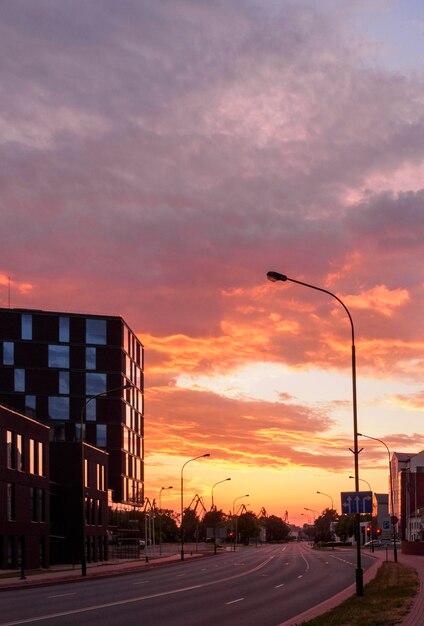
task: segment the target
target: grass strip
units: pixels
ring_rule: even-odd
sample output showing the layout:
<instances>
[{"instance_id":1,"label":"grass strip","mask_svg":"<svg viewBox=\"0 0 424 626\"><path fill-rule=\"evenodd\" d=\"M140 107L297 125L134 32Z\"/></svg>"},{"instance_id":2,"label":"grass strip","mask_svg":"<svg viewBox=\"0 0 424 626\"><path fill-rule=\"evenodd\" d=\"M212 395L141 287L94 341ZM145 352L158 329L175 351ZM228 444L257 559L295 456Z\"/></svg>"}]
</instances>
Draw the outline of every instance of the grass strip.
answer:
<instances>
[{"instance_id":1,"label":"grass strip","mask_svg":"<svg viewBox=\"0 0 424 626\"><path fill-rule=\"evenodd\" d=\"M409 611L419 588L419 578L417 572L412 568L399 563L387 562L382 564L373 580L364 587L364 597L353 596L340 605L323 615L306 622L302 622L302 626L393 626L400 623L402 619Z\"/></svg>"}]
</instances>

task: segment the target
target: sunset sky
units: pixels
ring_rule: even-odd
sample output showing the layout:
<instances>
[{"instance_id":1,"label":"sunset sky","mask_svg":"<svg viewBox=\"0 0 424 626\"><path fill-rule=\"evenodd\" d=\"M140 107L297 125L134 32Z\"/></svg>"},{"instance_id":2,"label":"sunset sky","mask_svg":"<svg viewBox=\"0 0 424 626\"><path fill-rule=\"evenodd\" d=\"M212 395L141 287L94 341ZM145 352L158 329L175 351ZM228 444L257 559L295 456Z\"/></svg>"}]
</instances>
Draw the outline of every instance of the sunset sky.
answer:
<instances>
[{"instance_id":1,"label":"sunset sky","mask_svg":"<svg viewBox=\"0 0 424 626\"><path fill-rule=\"evenodd\" d=\"M330 296L290 283L271 283L265 279L268 269L336 293L351 311L357 341L358 431L384 440L392 451L418 452L424 448L423 408L424 404L424 4L417 0L5 0L0 4L0 131L1 153L0 306L8 306L17 307L121 315L145 344L145 404L146 496L157 499L161 486L174 486L162 495L162 506L179 510L180 469L185 460L209 452L212 456L185 467L186 501L199 493L210 507L212 484L231 476L214 490L214 503L228 513L238 496L257 514L262 507L295 523L307 522L305 507L321 512L332 500L339 510L340 492L353 490L353 438L350 323L344 309ZM387 450L379 443L361 440L360 475L377 492L388 492Z\"/></svg>"}]
</instances>

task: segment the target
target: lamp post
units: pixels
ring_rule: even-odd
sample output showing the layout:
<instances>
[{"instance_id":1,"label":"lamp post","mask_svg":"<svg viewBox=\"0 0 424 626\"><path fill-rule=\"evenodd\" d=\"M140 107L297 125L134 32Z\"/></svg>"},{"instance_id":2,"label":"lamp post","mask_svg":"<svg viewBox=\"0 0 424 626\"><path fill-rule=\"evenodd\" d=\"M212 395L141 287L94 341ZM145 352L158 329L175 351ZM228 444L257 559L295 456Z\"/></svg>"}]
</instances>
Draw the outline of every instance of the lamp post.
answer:
<instances>
[{"instance_id":1,"label":"lamp post","mask_svg":"<svg viewBox=\"0 0 424 626\"><path fill-rule=\"evenodd\" d=\"M314 524L315 522L315 514L319 516L319 512L309 508L305 507L304 506L304 510L306 510L312 512L314 515L313 514Z\"/></svg>"},{"instance_id":2,"label":"lamp post","mask_svg":"<svg viewBox=\"0 0 424 626\"><path fill-rule=\"evenodd\" d=\"M330 495L323 492L318 491L315 493L322 495L324 495L330 498L331 502L331 505L333 511L334 509L333 500L331 496Z\"/></svg>"},{"instance_id":3,"label":"lamp post","mask_svg":"<svg viewBox=\"0 0 424 626\"><path fill-rule=\"evenodd\" d=\"M328 290L290 278L280 273L273 271L269 271L266 276L271 282L284 281L288 281L325 293L338 301L345 311L349 319L351 327L351 358L352 380L353 404L353 431L354 449L350 451L354 453L355 483L355 490L359 492L359 461L358 459L360 451L358 447L357 414L356 366L356 353L355 348L354 325L350 312L346 306L340 298ZM363 596L363 572L361 564L360 527L360 515L358 511L355 518L356 522L356 554L357 558L356 569L356 592L358 596Z\"/></svg>"},{"instance_id":4,"label":"lamp post","mask_svg":"<svg viewBox=\"0 0 424 626\"><path fill-rule=\"evenodd\" d=\"M369 491L373 492L372 491L372 489L369 482L367 480L360 478L359 481L362 482L366 483L368 487ZM351 479L355 479L355 477L351 475L348 477Z\"/></svg>"},{"instance_id":5,"label":"lamp post","mask_svg":"<svg viewBox=\"0 0 424 626\"><path fill-rule=\"evenodd\" d=\"M180 528L181 536L181 560L184 560L184 492L183 473L185 466L189 463L198 459L210 457L210 453L207 453L190 459L186 461L183 465L181 469L181 524Z\"/></svg>"},{"instance_id":6,"label":"lamp post","mask_svg":"<svg viewBox=\"0 0 424 626\"><path fill-rule=\"evenodd\" d=\"M214 497L213 495L214 489L217 485L227 481L231 481L231 478L227 478L217 482L212 486L211 493L211 511L213 514L214 508ZM216 519L213 525L214 553L215 554L217 553L216 538Z\"/></svg>"},{"instance_id":7,"label":"lamp post","mask_svg":"<svg viewBox=\"0 0 424 626\"><path fill-rule=\"evenodd\" d=\"M80 457L81 467L80 504L81 508L80 517L81 517L80 524L81 524L80 533L81 575L86 577L87 568L86 553L86 549L85 545L86 541L85 522L85 469L84 446L83 426L84 422L84 417L87 405L96 398L104 396L119 390L124 390L133 387L133 383L127 383L125 385L108 389L103 392L88 397L82 406L80 414L80 428L81 458Z\"/></svg>"},{"instance_id":8,"label":"lamp post","mask_svg":"<svg viewBox=\"0 0 424 626\"><path fill-rule=\"evenodd\" d=\"M166 487L161 487L160 491L159 492L159 551L160 557L162 554L162 548L161 529L162 514L161 503L161 494L163 490L166 490L173 489L173 486L170 486Z\"/></svg>"},{"instance_id":9,"label":"lamp post","mask_svg":"<svg viewBox=\"0 0 424 626\"><path fill-rule=\"evenodd\" d=\"M393 551L394 561L397 562L396 530L396 526L397 520L395 516L394 503L393 488L393 484L391 462L391 453L389 448L385 442L381 439L369 436L362 433L358 433L358 436L373 440L378 442L385 446L388 454L389 475L390 489L391 520L393 540Z\"/></svg>"},{"instance_id":10,"label":"lamp post","mask_svg":"<svg viewBox=\"0 0 424 626\"><path fill-rule=\"evenodd\" d=\"M233 520L234 522L235 516L235 503L239 500L245 498L250 497L249 494L245 494L236 498L233 500L232 511ZM236 549L237 541L237 532L238 530L237 517L235 527L233 521L233 525L234 533L233 544L233 551L237 550Z\"/></svg>"}]
</instances>

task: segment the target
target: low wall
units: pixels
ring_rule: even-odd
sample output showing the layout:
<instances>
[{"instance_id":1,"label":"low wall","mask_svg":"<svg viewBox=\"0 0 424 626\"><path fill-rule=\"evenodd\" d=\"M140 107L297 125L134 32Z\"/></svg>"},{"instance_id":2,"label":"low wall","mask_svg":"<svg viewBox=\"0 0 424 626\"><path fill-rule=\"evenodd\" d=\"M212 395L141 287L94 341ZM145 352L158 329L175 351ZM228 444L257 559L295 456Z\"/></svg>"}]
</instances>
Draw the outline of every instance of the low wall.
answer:
<instances>
[{"instance_id":1,"label":"low wall","mask_svg":"<svg viewBox=\"0 0 424 626\"><path fill-rule=\"evenodd\" d=\"M424 541L413 542L405 541L401 541L401 550L403 554L416 555L424 556Z\"/></svg>"}]
</instances>

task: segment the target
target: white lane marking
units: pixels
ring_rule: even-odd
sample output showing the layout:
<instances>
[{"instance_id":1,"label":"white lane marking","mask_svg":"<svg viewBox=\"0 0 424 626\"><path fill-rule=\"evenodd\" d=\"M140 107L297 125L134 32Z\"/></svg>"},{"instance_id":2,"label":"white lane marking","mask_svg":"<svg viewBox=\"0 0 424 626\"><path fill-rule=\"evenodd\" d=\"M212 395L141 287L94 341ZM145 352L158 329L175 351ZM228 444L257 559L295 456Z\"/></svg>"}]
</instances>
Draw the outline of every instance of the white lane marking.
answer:
<instances>
[{"instance_id":1,"label":"white lane marking","mask_svg":"<svg viewBox=\"0 0 424 626\"><path fill-rule=\"evenodd\" d=\"M297 578L299 579L303 577L303 575L299 575Z\"/></svg>"},{"instance_id":2,"label":"white lane marking","mask_svg":"<svg viewBox=\"0 0 424 626\"><path fill-rule=\"evenodd\" d=\"M232 601L226 602L226 605L228 605L240 602L244 600L244 598L239 598L237 599Z\"/></svg>"},{"instance_id":3,"label":"white lane marking","mask_svg":"<svg viewBox=\"0 0 424 626\"><path fill-rule=\"evenodd\" d=\"M280 551L283 552L287 549L287 546L283 546L285 547Z\"/></svg>"},{"instance_id":4,"label":"white lane marking","mask_svg":"<svg viewBox=\"0 0 424 626\"><path fill-rule=\"evenodd\" d=\"M59 597L72 596L77 594L75 593L62 593L64 594L60 594L48 596L46 597L50 598L55 598Z\"/></svg>"},{"instance_id":5,"label":"white lane marking","mask_svg":"<svg viewBox=\"0 0 424 626\"><path fill-rule=\"evenodd\" d=\"M167 591L135 598L111 602L98 605L93 605L88 607L34 617L14 621L0 624L0 626L16 626L24 624L42 621L70 615L74 615L97 610L130 604L169 595L173 595L206 587L236 579L253 573L263 568L271 561L273 557L269 557L253 568L244 572L209 582Z\"/></svg>"},{"instance_id":6,"label":"white lane marking","mask_svg":"<svg viewBox=\"0 0 424 626\"><path fill-rule=\"evenodd\" d=\"M274 587L276 588L276 589L284 586L284 583L283 583L281 584L280 584Z\"/></svg>"},{"instance_id":7,"label":"white lane marking","mask_svg":"<svg viewBox=\"0 0 424 626\"><path fill-rule=\"evenodd\" d=\"M305 562L306 566L306 571L309 571L309 564L307 560L304 556L305 555L301 554L302 557Z\"/></svg>"},{"instance_id":8,"label":"white lane marking","mask_svg":"<svg viewBox=\"0 0 424 626\"><path fill-rule=\"evenodd\" d=\"M186 575L184 574L177 574L176 577L183 577Z\"/></svg>"}]
</instances>

